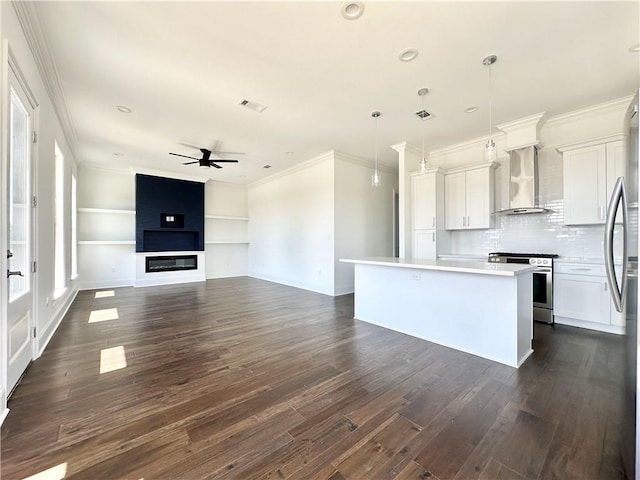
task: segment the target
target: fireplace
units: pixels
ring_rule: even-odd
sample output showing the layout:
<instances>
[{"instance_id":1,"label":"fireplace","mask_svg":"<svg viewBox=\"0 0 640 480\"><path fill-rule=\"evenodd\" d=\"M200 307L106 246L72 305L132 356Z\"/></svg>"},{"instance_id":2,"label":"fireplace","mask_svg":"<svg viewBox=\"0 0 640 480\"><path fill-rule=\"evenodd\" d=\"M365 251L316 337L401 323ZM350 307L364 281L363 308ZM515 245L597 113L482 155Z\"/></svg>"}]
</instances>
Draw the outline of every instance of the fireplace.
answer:
<instances>
[{"instance_id":1,"label":"fireplace","mask_svg":"<svg viewBox=\"0 0 640 480\"><path fill-rule=\"evenodd\" d=\"M198 260L197 255L176 255L170 256L165 255L161 256L145 256L145 273L191 270L198 270Z\"/></svg>"}]
</instances>

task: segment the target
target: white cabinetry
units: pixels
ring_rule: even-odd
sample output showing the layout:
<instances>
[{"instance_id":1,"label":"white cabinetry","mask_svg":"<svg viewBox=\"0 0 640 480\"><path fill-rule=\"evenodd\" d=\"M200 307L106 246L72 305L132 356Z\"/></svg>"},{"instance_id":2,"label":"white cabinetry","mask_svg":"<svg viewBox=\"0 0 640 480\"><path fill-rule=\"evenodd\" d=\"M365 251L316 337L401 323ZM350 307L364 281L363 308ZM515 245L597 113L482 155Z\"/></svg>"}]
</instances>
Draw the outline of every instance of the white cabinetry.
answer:
<instances>
[{"instance_id":1,"label":"white cabinetry","mask_svg":"<svg viewBox=\"0 0 640 480\"><path fill-rule=\"evenodd\" d=\"M625 143L622 136L617 136L557 148L563 154L564 224L569 225L598 224L604 223L609 199L617 178L625 174Z\"/></svg>"},{"instance_id":2,"label":"white cabinetry","mask_svg":"<svg viewBox=\"0 0 640 480\"><path fill-rule=\"evenodd\" d=\"M476 229L487 229L493 226L492 214L494 210L494 169L498 164L491 163L448 171L445 177L445 218L447 230Z\"/></svg>"},{"instance_id":3,"label":"white cabinetry","mask_svg":"<svg viewBox=\"0 0 640 480\"><path fill-rule=\"evenodd\" d=\"M413 233L412 242L412 258L417 259L436 259L438 253L450 251L449 234L444 229L444 172L438 168L428 170L424 173L416 173L411 175L412 223Z\"/></svg>"},{"instance_id":4,"label":"white cabinetry","mask_svg":"<svg viewBox=\"0 0 640 480\"><path fill-rule=\"evenodd\" d=\"M556 263L554 277L554 314L556 323L569 325L620 334L624 333L624 315L616 311L610 296L604 265L600 264L572 263Z\"/></svg>"}]
</instances>

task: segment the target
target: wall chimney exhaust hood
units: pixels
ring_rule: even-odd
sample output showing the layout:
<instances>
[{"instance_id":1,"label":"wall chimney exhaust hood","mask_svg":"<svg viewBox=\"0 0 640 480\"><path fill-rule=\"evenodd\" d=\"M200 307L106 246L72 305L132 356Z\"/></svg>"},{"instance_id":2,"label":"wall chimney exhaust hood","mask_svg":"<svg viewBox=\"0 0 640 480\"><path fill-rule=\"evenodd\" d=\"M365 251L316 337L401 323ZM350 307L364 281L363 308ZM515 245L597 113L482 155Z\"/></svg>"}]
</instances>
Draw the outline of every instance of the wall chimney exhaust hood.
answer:
<instances>
[{"instance_id":1,"label":"wall chimney exhaust hood","mask_svg":"<svg viewBox=\"0 0 640 480\"><path fill-rule=\"evenodd\" d=\"M537 148L539 141L540 130L545 120L545 113L541 112L531 116L497 126L501 130L507 134L507 147L510 157L509 208L495 213L497 214L508 215L542 213L550 212L550 210L539 206L538 179Z\"/></svg>"},{"instance_id":2,"label":"wall chimney exhaust hood","mask_svg":"<svg viewBox=\"0 0 640 480\"><path fill-rule=\"evenodd\" d=\"M497 214L508 215L542 213L551 211L539 206L538 179L537 150L535 146L530 146L516 149L509 152L510 158L509 208L495 213Z\"/></svg>"}]
</instances>

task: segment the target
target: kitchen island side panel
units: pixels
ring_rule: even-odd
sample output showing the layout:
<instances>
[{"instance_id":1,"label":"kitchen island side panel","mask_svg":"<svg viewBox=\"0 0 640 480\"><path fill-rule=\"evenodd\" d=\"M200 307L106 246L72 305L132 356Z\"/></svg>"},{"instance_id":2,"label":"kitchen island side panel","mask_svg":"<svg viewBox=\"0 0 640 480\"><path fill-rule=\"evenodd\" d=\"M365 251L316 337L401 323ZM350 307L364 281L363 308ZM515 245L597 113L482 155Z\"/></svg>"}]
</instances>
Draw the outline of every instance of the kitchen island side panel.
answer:
<instances>
[{"instance_id":1,"label":"kitchen island side panel","mask_svg":"<svg viewBox=\"0 0 640 480\"><path fill-rule=\"evenodd\" d=\"M509 277L445 271L421 270L398 267L361 264L355 264L355 318L384 327L515 367L519 366L530 353L532 325L531 296L531 274L518 275ZM527 284L528 288L528 309L517 305L527 301Z\"/></svg>"}]
</instances>

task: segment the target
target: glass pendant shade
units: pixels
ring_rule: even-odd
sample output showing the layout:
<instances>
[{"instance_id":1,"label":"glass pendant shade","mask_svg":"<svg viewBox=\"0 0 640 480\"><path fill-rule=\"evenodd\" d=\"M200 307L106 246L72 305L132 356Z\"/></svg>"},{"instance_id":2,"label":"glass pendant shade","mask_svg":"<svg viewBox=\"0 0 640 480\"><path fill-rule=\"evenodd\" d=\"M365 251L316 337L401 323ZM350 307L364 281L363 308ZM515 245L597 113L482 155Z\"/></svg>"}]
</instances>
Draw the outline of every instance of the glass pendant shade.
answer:
<instances>
[{"instance_id":1,"label":"glass pendant shade","mask_svg":"<svg viewBox=\"0 0 640 480\"><path fill-rule=\"evenodd\" d=\"M371 178L371 185L374 187L379 187L381 184L381 178L378 169L378 160L377 137L377 119L381 114L380 112L376 111L371 114L374 119L374 134L375 156L375 164L374 171Z\"/></svg>"},{"instance_id":2,"label":"glass pendant shade","mask_svg":"<svg viewBox=\"0 0 640 480\"><path fill-rule=\"evenodd\" d=\"M428 163L426 157L423 156L420 161L419 163L420 171L421 173L425 173L428 167Z\"/></svg>"},{"instance_id":3,"label":"glass pendant shade","mask_svg":"<svg viewBox=\"0 0 640 480\"><path fill-rule=\"evenodd\" d=\"M376 169L372 175L371 178L371 182L372 186L377 187L381 185L381 180L380 175L377 169Z\"/></svg>"},{"instance_id":4,"label":"glass pendant shade","mask_svg":"<svg viewBox=\"0 0 640 480\"><path fill-rule=\"evenodd\" d=\"M496 145L493 139L489 139L485 145L484 154L485 161L490 162L492 162L497 160L497 150Z\"/></svg>"}]
</instances>

